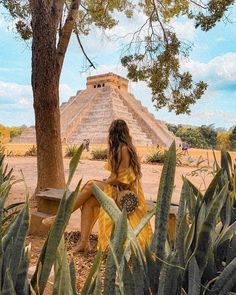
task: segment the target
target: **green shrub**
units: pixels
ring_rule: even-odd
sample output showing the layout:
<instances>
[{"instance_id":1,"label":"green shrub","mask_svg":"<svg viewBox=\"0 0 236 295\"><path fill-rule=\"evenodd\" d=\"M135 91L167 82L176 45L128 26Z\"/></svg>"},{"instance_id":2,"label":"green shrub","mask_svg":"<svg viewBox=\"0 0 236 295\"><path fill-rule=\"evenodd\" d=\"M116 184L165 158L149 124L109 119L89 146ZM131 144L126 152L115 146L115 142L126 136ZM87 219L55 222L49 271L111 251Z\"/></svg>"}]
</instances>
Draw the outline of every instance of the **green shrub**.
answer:
<instances>
[{"instance_id":1,"label":"green shrub","mask_svg":"<svg viewBox=\"0 0 236 295\"><path fill-rule=\"evenodd\" d=\"M157 150L157 151L150 153L147 157L147 163L164 163L164 159L165 161L167 151L165 150Z\"/></svg>"},{"instance_id":2,"label":"green shrub","mask_svg":"<svg viewBox=\"0 0 236 295\"><path fill-rule=\"evenodd\" d=\"M79 148L79 146L77 145L70 145L66 147L65 156L66 157L72 158L77 152Z\"/></svg>"},{"instance_id":3,"label":"green shrub","mask_svg":"<svg viewBox=\"0 0 236 295\"><path fill-rule=\"evenodd\" d=\"M149 163L159 163L163 164L166 158L167 154L167 150L161 150L159 149L151 153L147 156L146 162ZM182 163L182 158L183 154L182 151L181 152L177 152L176 157L176 163L177 165L181 165Z\"/></svg>"},{"instance_id":4,"label":"green shrub","mask_svg":"<svg viewBox=\"0 0 236 295\"><path fill-rule=\"evenodd\" d=\"M34 145L28 149L25 153L25 156L37 156L37 147Z\"/></svg>"},{"instance_id":5,"label":"green shrub","mask_svg":"<svg viewBox=\"0 0 236 295\"><path fill-rule=\"evenodd\" d=\"M106 149L96 149L91 151L92 157L92 159L97 160L106 160L107 158L108 150Z\"/></svg>"}]
</instances>

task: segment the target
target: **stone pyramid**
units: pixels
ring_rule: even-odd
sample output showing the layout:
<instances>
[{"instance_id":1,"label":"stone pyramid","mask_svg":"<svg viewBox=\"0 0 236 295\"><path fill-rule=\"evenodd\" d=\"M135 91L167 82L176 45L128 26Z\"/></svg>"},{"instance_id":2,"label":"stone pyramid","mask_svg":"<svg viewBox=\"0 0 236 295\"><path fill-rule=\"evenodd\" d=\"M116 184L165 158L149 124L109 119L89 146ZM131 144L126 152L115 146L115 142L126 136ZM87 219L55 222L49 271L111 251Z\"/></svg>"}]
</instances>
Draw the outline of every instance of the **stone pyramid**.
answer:
<instances>
[{"instance_id":1,"label":"stone pyramid","mask_svg":"<svg viewBox=\"0 0 236 295\"><path fill-rule=\"evenodd\" d=\"M85 90L81 90L77 92L76 96L71 97L68 102L61 104L61 133L63 143L72 144L80 144L87 137L92 144L107 144L107 139L109 126L114 119L124 119L128 125L135 145L142 146L160 145L165 147L169 147L173 140L177 138L168 130L165 124L155 118L132 94L128 92L128 80L113 73L93 76L87 78L87 86ZM31 143L35 142L35 129L29 128L13 141L18 142L27 142Z\"/></svg>"}]
</instances>

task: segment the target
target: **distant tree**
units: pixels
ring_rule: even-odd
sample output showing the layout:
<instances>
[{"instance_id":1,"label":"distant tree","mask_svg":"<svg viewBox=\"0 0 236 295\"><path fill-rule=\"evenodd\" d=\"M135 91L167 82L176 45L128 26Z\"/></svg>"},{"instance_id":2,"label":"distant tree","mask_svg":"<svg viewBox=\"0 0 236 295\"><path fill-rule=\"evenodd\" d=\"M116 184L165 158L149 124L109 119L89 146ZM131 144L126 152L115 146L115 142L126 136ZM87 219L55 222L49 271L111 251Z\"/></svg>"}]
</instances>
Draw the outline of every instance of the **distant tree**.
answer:
<instances>
[{"instance_id":1,"label":"distant tree","mask_svg":"<svg viewBox=\"0 0 236 295\"><path fill-rule=\"evenodd\" d=\"M231 130L229 137L230 143L230 149L232 150L236 150L236 126L234 126Z\"/></svg>"},{"instance_id":2,"label":"distant tree","mask_svg":"<svg viewBox=\"0 0 236 295\"><path fill-rule=\"evenodd\" d=\"M13 18L17 30L24 40L32 38L32 86L33 90L36 131L38 176L37 189L48 187L60 188L65 184L60 131L59 88L59 82L66 52L72 32L75 33L82 50L92 66L93 65L87 56L81 43L80 34L87 34L95 26L105 29L110 29L118 23L114 11L123 12L130 18L135 8L141 9L146 17L144 24L135 33L121 61L128 70L128 77L134 81L143 80L147 82L152 91L152 99L157 109L166 106L177 113L190 113L189 106L201 98L207 86L202 80L194 84L190 72L182 72L180 65L180 58L187 55L189 46L180 42L170 25L170 21L182 15L189 17L195 21L195 26L207 31L213 27L224 15L234 0L209 0L204 3L200 1L182 0L175 1L163 0L134 1L122 0L105 0L101 1L83 0L72 0L68 1L62 0L0 0L1 4L7 9Z\"/></svg>"},{"instance_id":3,"label":"distant tree","mask_svg":"<svg viewBox=\"0 0 236 295\"><path fill-rule=\"evenodd\" d=\"M202 136L207 144L208 147L211 148L209 147L215 148L217 143L217 132L215 130L213 125L208 125L210 126L205 125L201 125L203 126L199 127L200 132L202 135Z\"/></svg>"},{"instance_id":4,"label":"distant tree","mask_svg":"<svg viewBox=\"0 0 236 295\"><path fill-rule=\"evenodd\" d=\"M0 143L3 144L7 143L10 139L10 132L9 128L1 124L0 125Z\"/></svg>"},{"instance_id":5,"label":"distant tree","mask_svg":"<svg viewBox=\"0 0 236 295\"><path fill-rule=\"evenodd\" d=\"M225 132L227 131L223 132L219 132L217 135L217 144L216 148L219 149L224 149L229 150L231 148L231 144L229 136L230 136L229 132Z\"/></svg>"},{"instance_id":6,"label":"distant tree","mask_svg":"<svg viewBox=\"0 0 236 295\"><path fill-rule=\"evenodd\" d=\"M199 129L200 128L188 127L179 127L175 135L178 137L180 137L182 141L186 141L191 147L200 148L208 148L208 144L207 143L203 137Z\"/></svg>"},{"instance_id":7,"label":"distant tree","mask_svg":"<svg viewBox=\"0 0 236 295\"><path fill-rule=\"evenodd\" d=\"M166 125L169 130L170 131L174 133L175 135L178 129L179 127L180 129L180 125L176 125L168 123L166 123Z\"/></svg>"},{"instance_id":8,"label":"distant tree","mask_svg":"<svg viewBox=\"0 0 236 295\"><path fill-rule=\"evenodd\" d=\"M18 136L21 135L22 132L24 128L18 127L11 127L10 130L10 137L11 141L13 138Z\"/></svg>"}]
</instances>

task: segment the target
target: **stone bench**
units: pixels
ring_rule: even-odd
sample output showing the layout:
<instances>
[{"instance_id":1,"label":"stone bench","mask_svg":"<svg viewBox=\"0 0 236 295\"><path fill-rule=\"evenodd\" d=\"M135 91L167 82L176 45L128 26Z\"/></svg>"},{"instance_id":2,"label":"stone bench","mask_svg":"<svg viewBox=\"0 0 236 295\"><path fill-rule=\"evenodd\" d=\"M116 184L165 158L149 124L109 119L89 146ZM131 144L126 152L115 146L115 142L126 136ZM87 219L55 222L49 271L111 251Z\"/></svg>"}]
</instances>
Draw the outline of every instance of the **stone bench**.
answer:
<instances>
[{"instance_id":1,"label":"stone bench","mask_svg":"<svg viewBox=\"0 0 236 295\"><path fill-rule=\"evenodd\" d=\"M168 227L168 231L169 241L172 242L175 240L175 236L176 226L178 207L180 205L172 203L171 203L169 215ZM152 211L150 210L156 205L156 201L150 200L145 200L148 211Z\"/></svg>"},{"instance_id":2,"label":"stone bench","mask_svg":"<svg viewBox=\"0 0 236 295\"><path fill-rule=\"evenodd\" d=\"M50 188L43 191L41 191L36 195L38 199L38 204L37 211L32 213L31 215L30 230L30 234L36 235L43 236L47 235L49 229L42 224L42 220L53 215L56 215L60 202L63 196L64 190L62 189L56 189ZM178 208L178 204L171 204L169 216L168 228L168 232L170 241L174 241L175 237L176 219L177 212ZM148 211L150 211L156 204L156 202L152 200L145 200ZM70 195L69 191L67 194Z\"/></svg>"},{"instance_id":3,"label":"stone bench","mask_svg":"<svg viewBox=\"0 0 236 295\"><path fill-rule=\"evenodd\" d=\"M62 189L57 189L49 188L47 189L39 192L36 196L38 200L38 204L37 211L36 211L31 214L31 218L30 227L29 233L34 235L45 236L48 232L48 228L41 223L43 219L57 214L57 211L61 200L63 196L64 190Z\"/></svg>"}]
</instances>

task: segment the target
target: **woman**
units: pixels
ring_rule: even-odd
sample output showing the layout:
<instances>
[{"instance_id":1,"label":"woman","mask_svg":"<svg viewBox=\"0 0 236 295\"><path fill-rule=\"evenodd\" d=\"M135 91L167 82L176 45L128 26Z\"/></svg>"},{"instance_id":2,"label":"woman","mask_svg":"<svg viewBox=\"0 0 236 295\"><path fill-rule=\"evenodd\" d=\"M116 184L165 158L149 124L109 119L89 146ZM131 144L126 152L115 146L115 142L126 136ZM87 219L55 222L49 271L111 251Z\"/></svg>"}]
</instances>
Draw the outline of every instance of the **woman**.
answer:
<instances>
[{"instance_id":1,"label":"woman","mask_svg":"<svg viewBox=\"0 0 236 295\"><path fill-rule=\"evenodd\" d=\"M141 169L137 154L131 138L127 124L124 120L119 119L114 121L113 121L109 129L109 134L108 143L109 147L108 154L108 163L107 168L111 173L108 179L104 181L90 181L83 187L76 200L73 210L74 211L81 207L81 239L77 249L77 251L84 251L88 250L89 235L95 222L99 217L99 224L98 247L103 251L105 251L107 247L112 228L112 220L101 207L99 212L99 204L96 199L92 194L92 185L94 183L102 189L106 195L116 200L117 190L117 185L123 186L136 193L139 201L138 207L131 213L128 216L129 223L134 229L138 224L147 211L143 192L140 181L141 175ZM150 223L148 223L139 234L138 239L143 249L144 247L149 244L152 234ZM53 219L47 218L44 223L50 225Z\"/></svg>"}]
</instances>

